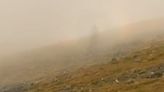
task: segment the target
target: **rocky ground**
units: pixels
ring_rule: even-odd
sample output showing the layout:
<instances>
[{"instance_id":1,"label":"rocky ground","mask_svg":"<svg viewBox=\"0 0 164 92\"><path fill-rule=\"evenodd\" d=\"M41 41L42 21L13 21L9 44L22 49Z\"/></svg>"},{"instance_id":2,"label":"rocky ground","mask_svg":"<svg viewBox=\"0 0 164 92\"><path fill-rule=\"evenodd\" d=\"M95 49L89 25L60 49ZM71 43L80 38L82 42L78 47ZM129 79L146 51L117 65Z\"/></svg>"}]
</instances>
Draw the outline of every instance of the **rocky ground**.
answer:
<instances>
[{"instance_id":1,"label":"rocky ground","mask_svg":"<svg viewBox=\"0 0 164 92\"><path fill-rule=\"evenodd\" d=\"M7 86L5 87L1 87L0 92L156 92L164 92L164 61L163 63L164 57L164 41L158 41L139 50L132 53L128 54L124 57L119 58L115 57L114 57L111 62L111 59L105 58L106 61L108 61L107 63L94 65L89 67L81 68L75 71L69 72L64 71L60 74L57 76L48 76L50 77L40 79L36 81L36 80L32 82L27 82L20 84Z\"/></svg>"}]
</instances>

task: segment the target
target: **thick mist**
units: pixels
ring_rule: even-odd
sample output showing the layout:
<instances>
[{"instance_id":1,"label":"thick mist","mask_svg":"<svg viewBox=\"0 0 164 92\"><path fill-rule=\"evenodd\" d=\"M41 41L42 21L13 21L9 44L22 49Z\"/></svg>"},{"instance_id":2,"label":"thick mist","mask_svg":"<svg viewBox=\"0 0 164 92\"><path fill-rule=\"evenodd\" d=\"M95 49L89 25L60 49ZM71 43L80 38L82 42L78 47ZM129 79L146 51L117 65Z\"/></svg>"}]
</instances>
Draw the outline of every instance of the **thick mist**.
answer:
<instances>
[{"instance_id":1,"label":"thick mist","mask_svg":"<svg viewBox=\"0 0 164 92\"><path fill-rule=\"evenodd\" d=\"M1 10L0 19L0 47L0 56L2 56L15 53L15 52L26 51L32 48L36 48L41 47L47 45L58 43L62 41L75 39L85 35L89 34L92 29L95 25L98 27L99 31L107 30L112 34L112 30L108 30L112 28L117 27L139 21L151 19L163 17L164 13L163 12L163 5L164 1L160 0L137 0L139 1L133 0L102 0L104 1L96 0L46 0L48 1L40 0L4 0L0 0L0 12Z\"/></svg>"},{"instance_id":2,"label":"thick mist","mask_svg":"<svg viewBox=\"0 0 164 92\"><path fill-rule=\"evenodd\" d=\"M163 32L164 17L163 8L164 1L160 0L116 0L102 0L104 1L96 0L35 0L4 0L0 2L0 12L1 10L0 19L0 63L0 80L1 84L6 83L12 83L24 80L29 80L38 77L57 72L57 71L65 69L72 69L85 66L103 62L102 60L109 61L121 51L129 51L133 48L130 48L134 46L138 47L143 44L143 41L151 40L160 36L162 37Z\"/></svg>"}]
</instances>

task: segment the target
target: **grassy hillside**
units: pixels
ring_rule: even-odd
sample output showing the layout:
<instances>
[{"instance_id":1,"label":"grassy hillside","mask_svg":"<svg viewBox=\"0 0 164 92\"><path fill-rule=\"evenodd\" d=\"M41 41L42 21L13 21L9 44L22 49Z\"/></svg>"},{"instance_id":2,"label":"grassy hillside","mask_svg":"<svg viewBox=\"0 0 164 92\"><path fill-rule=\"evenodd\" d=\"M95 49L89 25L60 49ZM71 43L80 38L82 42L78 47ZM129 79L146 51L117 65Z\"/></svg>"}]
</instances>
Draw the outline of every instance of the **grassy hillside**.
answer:
<instances>
[{"instance_id":1,"label":"grassy hillside","mask_svg":"<svg viewBox=\"0 0 164 92\"><path fill-rule=\"evenodd\" d=\"M164 90L163 85L164 87L164 61L163 63L164 57L164 40L153 43L151 46L146 46L145 48L138 51L134 52L129 55L128 56L117 59L113 59L113 61L108 63L101 64L95 65L90 67L82 68L76 71L67 73L63 73L57 76L52 76L47 79L47 78L41 80L37 83L32 84L32 87L26 92L155 92L153 91L159 92L163 92Z\"/></svg>"},{"instance_id":2,"label":"grassy hillside","mask_svg":"<svg viewBox=\"0 0 164 92\"><path fill-rule=\"evenodd\" d=\"M149 21L140 23L133 24L127 27L119 29L122 33L130 31L145 30L146 34L140 35L140 32L135 35L136 32L133 34L130 33L128 37L122 36L117 34L112 37L108 37L112 35L108 32L104 33L99 33L95 35L91 35L88 37L81 39L77 41L69 42L57 45L45 47L38 49L33 50L23 53L15 55L6 59L0 60L6 63L0 66L0 91L11 92L129 92L149 92L160 89L159 92L163 92L162 88L163 84L164 65L162 60L164 59L164 41L163 34L159 34L163 28L158 20L158 25L154 25L154 23ZM155 35L151 34L152 30L160 30L159 33L154 33ZM149 24L152 28L147 28ZM153 89L148 90L149 87ZM148 30L150 30L150 34L149 34ZM145 25L145 27L142 26Z\"/></svg>"},{"instance_id":3,"label":"grassy hillside","mask_svg":"<svg viewBox=\"0 0 164 92\"><path fill-rule=\"evenodd\" d=\"M161 40L150 41L152 42L146 42L143 47L133 52L128 53L123 57L115 56L111 61L110 57L108 58L103 59L101 58L102 61L106 61L106 63L99 64L88 66L83 67L75 70L69 71L64 70L59 73L58 75L50 74L45 77L39 78L39 79L14 85L10 85L0 90L7 90L4 92L155 92L153 91L159 92L163 92L164 90L163 85L164 87L164 61L163 63L164 57L164 39L159 39Z\"/></svg>"}]
</instances>

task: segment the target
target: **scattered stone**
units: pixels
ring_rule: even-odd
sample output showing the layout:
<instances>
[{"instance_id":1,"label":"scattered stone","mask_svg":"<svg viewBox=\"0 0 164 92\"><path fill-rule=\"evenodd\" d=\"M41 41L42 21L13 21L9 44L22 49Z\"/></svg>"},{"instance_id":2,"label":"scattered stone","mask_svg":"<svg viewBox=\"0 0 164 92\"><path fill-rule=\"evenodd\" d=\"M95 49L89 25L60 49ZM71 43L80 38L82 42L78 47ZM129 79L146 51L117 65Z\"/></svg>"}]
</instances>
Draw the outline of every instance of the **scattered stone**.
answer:
<instances>
[{"instance_id":1,"label":"scattered stone","mask_svg":"<svg viewBox=\"0 0 164 92\"><path fill-rule=\"evenodd\" d=\"M0 92L24 92L30 89L31 85L27 83L24 83L20 84L7 86L1 89L0 88Z\"/></svg>"},{"instance_id":2,"label":"scattered stone","mask_svg":"<svg viewBox=\"0 0 164 92\"><path fill-rule=\"evenodd\" d=\"M117 84L120 83L120 82L117 78L115 81Z\"/></svg>"},{"instance_id":3,"label":"scattered stone","mask_svg":"<svg viewBox=\"0 0 164 92\"><path fill-rule=\"evenodd\" d=\"M118 62L116 58L112 58L111 60L111 64L117 64Z\"/></svg>"},{"instance_id":4,"label":"scattered stone","mask_svg":"<svg viewBox=\"0 0 164 92\"><path fill-rule=\"evenodd\" d=\"M163 74L159 72L151 72L150 76L147 78L158 78L163 76Z\"/></svg>"},{"instance_id":5,"label":"scattered stone","mask_svg":"<svg viewBox=\"0 0 164 92\"><path fill-rule=\"evenodd\" d=\"M101 78L101 81L104 81L104 78Z\"/></svg>"}]
</instances>

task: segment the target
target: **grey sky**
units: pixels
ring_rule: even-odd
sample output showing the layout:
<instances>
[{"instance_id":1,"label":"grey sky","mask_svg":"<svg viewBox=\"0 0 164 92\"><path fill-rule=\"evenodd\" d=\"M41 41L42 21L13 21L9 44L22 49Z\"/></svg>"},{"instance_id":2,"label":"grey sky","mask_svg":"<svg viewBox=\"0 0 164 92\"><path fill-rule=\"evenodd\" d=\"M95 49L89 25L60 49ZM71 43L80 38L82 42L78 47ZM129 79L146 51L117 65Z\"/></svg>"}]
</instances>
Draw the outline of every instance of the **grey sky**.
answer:
<instances>
[{"instance_id":1,"label":"grey sky","mask_svg":"<svg viewBox=\"0 0 164 92\"><path fill-rule=\"evenodd\" d=\"M164 0L0 0L0 49L1 51L0 56L6 53L19 51L32 48L54 43L66 39L70 39L78 37L78 36L86 34L96 24L101 30L108 29L113 27L122 25L137 21L148 19L163 17L164 15Z\"/></svg>"}]
</instances>

